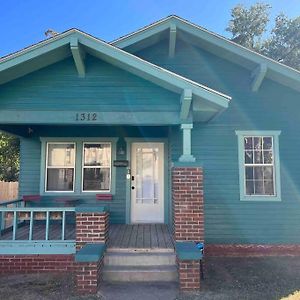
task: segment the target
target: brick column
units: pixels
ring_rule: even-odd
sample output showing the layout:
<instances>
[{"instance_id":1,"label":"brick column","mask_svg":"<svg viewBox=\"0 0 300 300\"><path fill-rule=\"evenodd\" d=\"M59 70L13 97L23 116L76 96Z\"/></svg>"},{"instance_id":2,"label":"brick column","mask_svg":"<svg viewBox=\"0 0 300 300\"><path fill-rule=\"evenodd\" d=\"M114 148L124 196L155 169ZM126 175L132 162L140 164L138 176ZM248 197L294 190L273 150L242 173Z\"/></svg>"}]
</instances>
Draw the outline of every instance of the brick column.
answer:
<instances>
[{"instance_id":1,"label":"brick column","mask_svg":"<svg viewBox=\"0 0 300 300\"><path fill-rule=\"evenodd\" d=\"M76 278L76 284L77 292L80 294L96 294L98 290L99 285L101 281L101 271L103 263L103 257L97 262L83 262L77 263Z\"/></svg>"},{"instance_id":2,"label":"brick column","mask_svg":"<svg viewBox=\"0 0 300 300\"><path fill-rule=\"evenodd\" d=\"M172 193L174 220L174 238L175 242L193 241L196 242L204 242L204 210L203 187L203 172L201 167L177 166L172 169ZM196 290L200 289L200 261L195 259L181 259L177 256L180 290Z\"/></svg>"},{"instance_id":3,"label":"brick column","mask_svg":"<svg viewBox=\"0 0 300 300\"><path fill-rule=\"evenodd\" d=\"M83 247L87 243L107 243L109 236L109 213L102 207L82 207L80 206L76 208L76 249L78 250Z\"/></svg>"},{"instance_id":4,"label":"brick column","mask_svg":"<svg viewBox=\"0 0 300 300\"><path fill-rule=\"evenodd\" d=\"M189 241L204 242L204 210L203 187L203 172L201 167L174 167L172 171L172 194L174 214L174 241Z\"/></svg>"},{"instance_id":5,"label":"brick column","mask_svg":"<svg viewBox=\"0 0 300 300\"><path fill-rule=\"evenodd\" d=\"M196 290L200 289L200 262L196 260L185 260L181 261L178 261L179 284L182 291Z\"/></svg>"}]
</instances>

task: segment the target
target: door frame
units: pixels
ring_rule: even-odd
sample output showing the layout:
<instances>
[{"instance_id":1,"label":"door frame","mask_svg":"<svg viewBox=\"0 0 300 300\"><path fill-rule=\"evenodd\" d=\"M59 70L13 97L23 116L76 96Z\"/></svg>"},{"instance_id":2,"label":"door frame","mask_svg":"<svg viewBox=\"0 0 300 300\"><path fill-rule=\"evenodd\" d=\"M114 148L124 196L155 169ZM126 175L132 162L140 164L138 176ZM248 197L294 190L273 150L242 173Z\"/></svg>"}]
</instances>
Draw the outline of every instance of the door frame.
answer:
<instances>
[{"instance_id":1,"label":"door frame","mask_svg":"<svg viewBox=\"0 0 300 300\"><path fill-rule=\"evenodd\" d=\"M164 165L163 163L164 171L163 177L164 179L164 224L169 224L169 213L171 200L170 197L171 194L169 190L170 184L170 180L169 175L170 177L169 162L168 155L169 151L168 138L124 138L126 142L126 157L129 163L126 174L128 174L128 170L132 171L131 170L131 154L132 146L131 148L132 143L155 143L155 142L164 144ZM126 224L131 224L131 175L130 178L126 178Z\"/></svg>"}]
</instances>

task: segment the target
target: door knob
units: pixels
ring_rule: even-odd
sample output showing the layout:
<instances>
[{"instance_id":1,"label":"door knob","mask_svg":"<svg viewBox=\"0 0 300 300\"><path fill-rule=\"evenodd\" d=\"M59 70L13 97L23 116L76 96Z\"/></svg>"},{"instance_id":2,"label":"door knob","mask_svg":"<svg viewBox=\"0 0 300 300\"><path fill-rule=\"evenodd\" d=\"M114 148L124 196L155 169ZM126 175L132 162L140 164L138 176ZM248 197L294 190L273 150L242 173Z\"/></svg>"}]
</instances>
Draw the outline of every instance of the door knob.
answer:
<instances>
[{"instance_id":1,"label":"door knob","mask_svg":"<svg viewBox=\"0 0 300 300\"><path fill-rule=\"evenodd\" d=\"M133 186L130 188L133 190L136 188Z\"/></svg>"}]
</instances>

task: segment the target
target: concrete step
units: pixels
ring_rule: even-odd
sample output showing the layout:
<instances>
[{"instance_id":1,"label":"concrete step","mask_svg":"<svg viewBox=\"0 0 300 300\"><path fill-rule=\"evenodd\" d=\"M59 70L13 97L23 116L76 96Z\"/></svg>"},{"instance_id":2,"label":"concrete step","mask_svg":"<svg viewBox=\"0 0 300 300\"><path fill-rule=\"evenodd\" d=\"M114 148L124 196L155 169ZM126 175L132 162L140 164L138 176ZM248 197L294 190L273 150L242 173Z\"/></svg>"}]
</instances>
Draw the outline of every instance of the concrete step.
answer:
<instances>
[{"instance_id":1,"label":"concrete step","mask_svg":"<svg viewBox=\"0 0 300 300\"><path fill-rule=\"evenodd\" d=\"M127 252L129 253L123 252L107 252L104 257L104 265L111 266L158 266L163 265L176 266L176 256L174 252L166 253L160 253L156 252L152 253L133 253Z\"/></svg>"},{"instance_id":2,"label":"concrete step","mask_svg":"<svg viewBox=\"0 0 300 300\"><path fill-rule=\"evenodd\" d=\"M109 266L105 265L103 269L103 280L107 282L162 282L160 281L169 282L174 282L178 280L177 270L176 266L164 265L158 266Z\"/></svg>"}]
</instances>

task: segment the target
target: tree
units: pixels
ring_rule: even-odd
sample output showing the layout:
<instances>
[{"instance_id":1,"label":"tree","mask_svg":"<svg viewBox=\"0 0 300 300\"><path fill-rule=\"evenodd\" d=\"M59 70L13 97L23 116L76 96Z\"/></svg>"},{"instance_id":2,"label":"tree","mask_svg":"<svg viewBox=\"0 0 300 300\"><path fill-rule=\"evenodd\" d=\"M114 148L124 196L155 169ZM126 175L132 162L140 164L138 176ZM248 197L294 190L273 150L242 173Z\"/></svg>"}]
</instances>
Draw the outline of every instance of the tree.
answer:
<instances>
[{"instance_id":1,"label":"tree","mask_svg":"<svg viewBox=\"0 0 300 300\"><path fill-rule=\"evenodd\" d=\"M300 70L300 16L294 19L290 19L283 14L281 14L275 18L275 26L271 33L271 37L265 41L260 52L278 61L295 68Z\"/></svg>"},{"instance_id":2,"label":"tree","mask_svg":"<svg viewBox=\"0 0 300 300\"><path fill-rule=\"evenodd\" d=\"M258 3L247 9L243 5L239 4L231 10L231 15L232 19L230 20L228 28L226 30L232 33L232 40L248 48L255 50L259 49L260 45L260 41L263 33L266 32L266 27L269 21L269 11L271 7L269 4Z\"/></svg>"},{"instance_id":3,"label":"tree","mask_svg":"<svg viewBox=\"0 0 300 300\"><path fill-rule=\"evenodd\" d=\"M300 16L294 19L290 19L282 13L277 16L275 20L275 26L267 38L264 38L269 22L269 15L271 7L269 4L261 3L257 3L249 8L247 8L242 5L238 5L232 9L231 14L232 19L230 20L228 28L226 30L232 33L232 41L240 44L250 49L270 57L275 60L300 70Z\"/></svg>"},{"instance_id":4,"label":"tree","mask_svg":"<svg viewBox=\"0 0 300 300\"><path fill-rule=\"evenodd\" d=\"M0 133L0 180L5 181L18 181L19 171L19 160L20 144L19 139L10 135L2 133Z\"/></svg>"}]
</instances>

